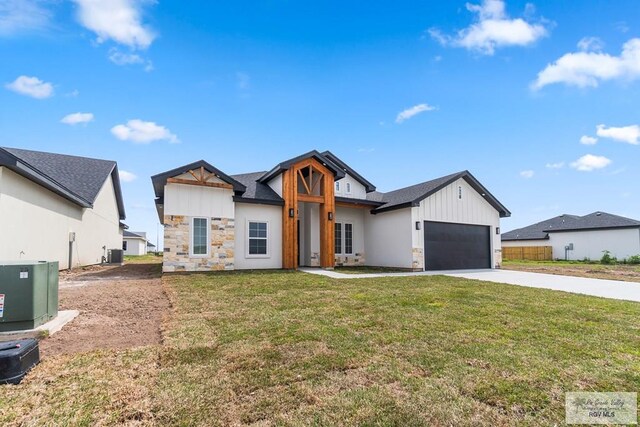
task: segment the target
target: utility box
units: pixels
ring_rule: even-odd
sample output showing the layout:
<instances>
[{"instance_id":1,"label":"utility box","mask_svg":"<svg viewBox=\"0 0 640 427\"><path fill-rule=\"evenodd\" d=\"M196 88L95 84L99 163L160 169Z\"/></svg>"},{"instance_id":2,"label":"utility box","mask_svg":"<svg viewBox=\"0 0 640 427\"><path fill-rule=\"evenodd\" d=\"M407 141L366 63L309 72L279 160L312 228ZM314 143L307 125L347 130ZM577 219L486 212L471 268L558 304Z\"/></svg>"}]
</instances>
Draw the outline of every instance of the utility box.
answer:
<instances>
[{"instance_id":1,"label":"utility box","mask_svg":"<svg viewBox=\"0 0 640 427\"><path fill-rule=\"evenodd\" d=\"M108 252L108 257L107 262L110 264L122 264L124 260L123 256L124 252L122 249L110 249Z\"/></svg>"},{"instance_id":2,"label":"utility box","mask_svg":"<svg viewBox=\"0 0 640 427\"><path fill-rule=\"evenodd\" d=\"M0 262L0 331L10 331L32 329L37 327L56 317L58 313L58 262L34 261L12 262Z\"/></svg>"}]
</instances>

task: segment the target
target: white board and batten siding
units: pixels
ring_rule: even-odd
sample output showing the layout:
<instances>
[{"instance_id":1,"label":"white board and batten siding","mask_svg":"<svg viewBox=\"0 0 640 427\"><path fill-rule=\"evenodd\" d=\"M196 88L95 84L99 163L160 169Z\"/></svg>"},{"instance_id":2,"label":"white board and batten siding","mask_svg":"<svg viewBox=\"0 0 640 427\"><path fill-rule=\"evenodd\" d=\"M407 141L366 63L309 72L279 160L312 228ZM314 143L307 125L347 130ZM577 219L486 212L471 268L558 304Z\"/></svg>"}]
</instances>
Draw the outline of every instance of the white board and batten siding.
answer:
<instances>
[{"instance_id":1,"label":"white board and batten siding","mask_svg":"<svg viewBox=\"0 0 640 427\"><path fill-rule=\"evenodd\" d=\"M389 267L412 268L412 233L411 208L406 208L379 213L375 215L369 214L365 215L364 219L365 241L365 255L367 265Z\"/></svg>"},{"instance_id":2,"label":"white board and batten siding","mask_svg":"<svg viewBox=\"0 0 640 427\"><path fill-rule=\"evenodd\" d=\"M496 233L496 228L500 226L500 216L498 211L480 194L464 180L461 178L421 201L418 207L411 208L412 240L412 247L424 249L424 228L422 224L420 231L415 229L415 222L429 221L490 226L492 267L501 262L501 235ZM462 198L458 197L460 189Z\"/></svg>"},{"instance_id":3,"label":"white board and batten siding","mask_svg":"<svg viewBox=\"0 0 640 427\"><path fill-rule=\"evenodd\" d=\"M236 203L235 210L235 269L273 269L282 268L282 206L247 203ZM249 255L248 250L248 223L251 221L267 222L267 255L255 256Z\"/></svg>"},{"instance_id":4,"label":"white board and batten siding","mask_svg":"<svg viewBox=\"0 0 640 427\"><path fill-rule=\"evenodd\" d=\"M336 197L344 197L358 199L366 199L366 189L363 185L348 174L345 174L345 177L334 182L339 183L339 189L334 189L334 193ZM350 189L350 191L346 190Z\"/></svg>"},{"instance_id":5,"label":"white board and batten siding","mask_svg":"<svg viewBox=\"0 0 640 427\"><path fill-rule=\"evenodd\" d=\"M234 218L234 214L233 189L219 188L198 185L168 183L165 187L164 215L178 215L192 217L225 218ZM184 174L176 178L194 180L190 174ZM223 183L221 179L213 178L208 182Z\"/></svg>"},{"instance_id":6,"label":"white board and batten siding","mask_svg":"<svg viewBox=\"0 0 640 427\"><path fill-rule=\"evenodd\" d=\"M59 269L68 269L69 233L74 232L76 240L73 247L72 262L73 267L100 263L106 254L103 246L109 249L122 249L122 234L119 223L119 215L114 187L111 177L106 180L96 198L93 208L82 208L10 170L0 167L0 260L6 261L33 260L59 261Z\"/></svg>"},{"instance_id":7,"label":"white board and batten siding","mask_svg":"<svg viewBox=\"0 0 640 427\"><path fill-rule=\"evenodd\" d=\"M279 174L276 176L267 183L267 185L275 191L278 195L278 196L282 197L283 174Z\"/></svg>"}]
</instances>

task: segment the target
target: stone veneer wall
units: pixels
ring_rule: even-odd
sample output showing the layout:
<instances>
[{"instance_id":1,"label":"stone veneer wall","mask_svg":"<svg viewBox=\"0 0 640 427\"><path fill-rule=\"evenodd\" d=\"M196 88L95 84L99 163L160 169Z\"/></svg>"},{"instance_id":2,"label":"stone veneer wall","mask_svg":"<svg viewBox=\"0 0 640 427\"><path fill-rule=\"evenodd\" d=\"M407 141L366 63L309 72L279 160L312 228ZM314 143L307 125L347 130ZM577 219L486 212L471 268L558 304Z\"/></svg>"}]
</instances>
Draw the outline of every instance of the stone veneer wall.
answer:
<instances>
[{"instance_id":1,"label":"stone veneer wall","mask_svg":"<svg viewBox=\"0 0 640 427\"><path fill-rule=\"evenodd\" d=\"M235 229L234 218L210 218L210 252L208 257L189 257L189 247L191 239L190 232L190 216L167 215L164 219L164 239L163 272L190 271L207 271L234 270Z\"/></svg>"},{"instance_id":2,"label":"stone veneer wall","mask_svg":"<svg viewBox=\"0 0 640 427\"><path fill-rule=\"evenodd\" d=\"M415 248L415 246L412 250L412 269L415 271L423 271L424 269L424 252L422 248Z\"/></svg>"},{"instance_id":3,"label":"stone veneer wall","mask_svg":"<svg viewBox=\"0 0 640 427\"><path fill-rule=\"evenodd\" d=\"M335 266L365 266L365 253L356 253L352 255L335 255Z\"/></svg>"}]
</instances>

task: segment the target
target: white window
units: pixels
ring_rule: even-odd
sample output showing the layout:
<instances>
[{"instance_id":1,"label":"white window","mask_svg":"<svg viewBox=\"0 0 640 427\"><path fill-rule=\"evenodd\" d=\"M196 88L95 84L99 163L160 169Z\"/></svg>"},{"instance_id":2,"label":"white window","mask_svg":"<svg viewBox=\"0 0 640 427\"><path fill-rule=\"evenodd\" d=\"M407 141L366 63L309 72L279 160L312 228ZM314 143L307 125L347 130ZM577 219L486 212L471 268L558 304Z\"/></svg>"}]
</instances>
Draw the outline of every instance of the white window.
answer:
<instances>
[{"instance_id":1,"label":"white window","mask_svg":"<svg viewBox=\"0 0 640 427\"><path fill-rule=\"evenodd\" d=\"M340 191L340 182L336 181L335 184L335 191L338 192Z\"/></svg>"},{"instance_id":2,"label":"white window","mask_svg":"<svg viewBox=\"0 0 640 427\"><path fill-rule=\"evenodd\" d=\"M346 184L346 192L347 194L351 194L351 185L348 181Z\"/></svg>"},{"instance_id":3,"label":"white window","mask_svg":"<svg viewBox=\"0 0 640 427\"><path fill-rule=\"evenodd\" d=\"M349 255L353 254L353 225L349 223L345 223L344 226L345 231L344 242L345 254L349 254Z\"/></svg>"},{"instance_id":4,"label":"white window","mask_svg":"<svg viewBox=\"0 0 640 427\"><path fill-rule=\"evenodd\" d=\"M268 257L268 223L261 221L253 221L249 220L247 228L247 257L253 258Z\"/></svg>"},{"instance_id":5,"label":"white window","mask_svg":"<svg viewBox=\"0 0 640 427\"><path fill-rule=\"evenodd\" d=\"M335 223L335 230L334 234L335 238L334 242L335 246L335 254L340 255L353 255L353 224L349 223Z\"/></svg>"},{"instance_id":6,"label":"white window","mask_svg":"<svg viewBox=\"0 0 640 427\"><path fill-rule=\"evenodd\" d=\"M195 257L205 257L209 255L209 218L201 218L193 217L191 223L191 233L190 256Z\"/></svg>"}]
</instances>

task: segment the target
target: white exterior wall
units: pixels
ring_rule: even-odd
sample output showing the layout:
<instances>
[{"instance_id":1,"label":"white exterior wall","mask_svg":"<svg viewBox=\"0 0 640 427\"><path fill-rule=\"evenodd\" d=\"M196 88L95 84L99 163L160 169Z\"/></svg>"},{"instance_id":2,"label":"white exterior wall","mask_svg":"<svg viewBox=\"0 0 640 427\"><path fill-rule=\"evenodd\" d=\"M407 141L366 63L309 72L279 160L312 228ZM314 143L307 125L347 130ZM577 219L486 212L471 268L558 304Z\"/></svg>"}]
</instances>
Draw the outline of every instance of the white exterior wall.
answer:
<instances>
[{"instance_id":1,"label":"white exterior wall","mask_svg":"<svg viewBox=\"0 0 640 427\"><path fill-rule=\"evenodd\" d=\"M76 232L76 240L73 246L72 267L99 263L106 254L102 247L109 249L122 249L122 234L119 224L119 215L113 183L110 177L106 180L95 201L93 208L82 208L6 168L0 166L0 260L6 261L27 260L39 260L58 261L60 269L68 268L69 232Z\"/></svg>"},{"instance_id":2,"label":"white exterior wall","mask_svg":"<svg viewBox=\"0 0 640 427\"><path fill-rule=\"evenodd\" d=\"M282 268L282 207L269 205L245 203L237 203L235 207L235 224L236 228L235 239L235 269L277 269ZM248 221L254 220L268 223L268 256L258 258L248 255Z\"/></svg>"},{"instance_id":3,"label":"white exterior wall","mask_svg":"<svg viewBox=\"0 0 640 427\"><path fill-rule=\"evenodd\" d=\"M196 216L214 218L234 218L234 213L233 190L196 185L169 183L165 187L164 215L179 215L191 217Z\"/></svg>"},{"instance_id":4,"label":"white exterior wall","mask_svg":"<svg viewBox=\"0 0 640 427\"><path fill-rule=\"evenodd\" d=\"M412 268L412 235L411 208L402 209L385 212L374 215L367 213L364 218L364 231L366 236L365 243L366 264L372 266L396 267L405 268Z\"/></svg>"},{"instance_id":5,"label":"white exterior wall","mask_svg":"<svg viewBox=\"0 0 640 427\"><path fill-rule=\"evenodd\" d=\"M353 250L351 254L344 253L344 224L342 230L342 239L343 241L341 254L336 253L335 256L337 261L342 263L349 264L357 258L361 264L366 263L365 240L365 215L371 215L367 209L357 208L348 208L340 206L336 208L335 219L335 223L349 223L353 225L353 237L352 242Z\"/></svg>"},{"instance_id":6,"label":"white exterior wall","mask_svg":"<svg viewBox=\"0 0 640 427\"><path fill-rule=\"evenodd\" d=\"M282 197L282 179L283 174L279 174L267 183L278 195L278 196Z\"/></svg>"},{"instance_id":7,"label":"white exterior wall","mask_svg":"<svg viewBox=\"0 0 640 427\"><path fill-rule=\"evenodd\" d=\"M499 267L502 261L501 252L501 236L496 233L496 228L500 226L500 219L499 212L462 178L461 178L420 202L419 207L411 208L412 242L412 247L424 250L424 232L423 221L432 221L490 226L492 265ZM415 221L421 221L421 230L415 230ZM458 187L462 187L462 199L458 199Z\"/></svg>"},{"instance_id":8,"label":"white exterior wall","mask_svg":"<svg viewBox=\"0 0 640 427\"><path fill-rule=\"evenodd\" d=\"M145 241L141 239L137 238L126 238L122 239L127 243L127 248L124 252L124 255L130 255L137 256L146 254L147 250Z\"/></svg>"},{"instance_id":9,"label":"white exterior wall","mask_svg":"<svg viewBox=\"0 0 640 427\"><path fill-rule=\"evenodd\" d=\"M346 197L360 199L366 199L366 188L360 183L351 176L349 174L345 174L345 177L339 180L335 181L340 183L340 190L335 192L335 197ZM347 194L347 183L349 183L351 187L351 192Z\"/></svg>"}]
</instances>

